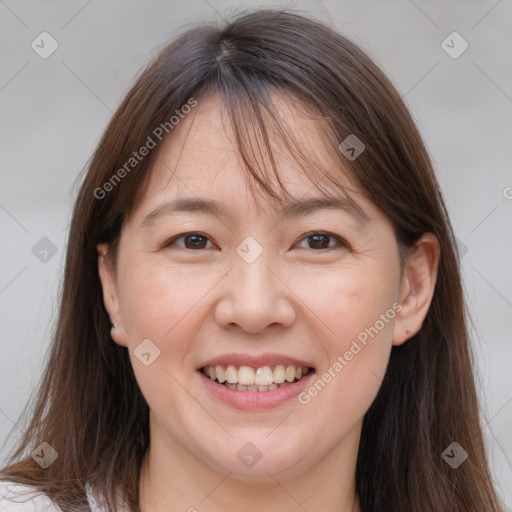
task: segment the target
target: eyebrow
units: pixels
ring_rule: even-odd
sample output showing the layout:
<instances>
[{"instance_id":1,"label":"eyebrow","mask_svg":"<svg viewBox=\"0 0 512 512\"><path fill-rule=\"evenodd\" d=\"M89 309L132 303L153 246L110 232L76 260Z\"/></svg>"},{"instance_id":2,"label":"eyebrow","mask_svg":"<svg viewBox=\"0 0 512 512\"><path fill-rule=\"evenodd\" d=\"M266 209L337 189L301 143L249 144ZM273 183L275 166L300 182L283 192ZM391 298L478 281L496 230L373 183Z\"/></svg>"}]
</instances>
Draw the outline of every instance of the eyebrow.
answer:
<instances>
[{"instance_id":1,"label":"eyebrow","mask_svg":"<svg viewBox=\"0 0 512 512\"><path fill-rule=\"evenodd\" d=\"M298 200L294 202L284 205L281 211L285 216L298 217L303 217L313 213L321 209L340 209L345 211L361 222L367 223L370 219L356 202L342 197L336 198L313 198ZM198 198L181 198L165 203L159 206L145 217L141 224L144 226L151 223L160 217L174 213L181 212L199 213L221 217L229 217L229 212L224 204L215 200Z\"/></svg>"}]
</instances>

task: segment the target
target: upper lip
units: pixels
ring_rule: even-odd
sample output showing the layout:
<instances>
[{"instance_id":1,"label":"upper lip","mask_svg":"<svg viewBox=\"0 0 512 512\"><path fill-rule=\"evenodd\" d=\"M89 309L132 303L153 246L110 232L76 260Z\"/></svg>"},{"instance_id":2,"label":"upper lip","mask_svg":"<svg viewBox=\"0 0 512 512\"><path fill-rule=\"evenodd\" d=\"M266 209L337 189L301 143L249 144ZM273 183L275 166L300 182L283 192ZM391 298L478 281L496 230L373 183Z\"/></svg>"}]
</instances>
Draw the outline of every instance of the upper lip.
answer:
<instances>
[{"instance_id":1,"label":"upper lip","mask_svg":"<svg viewBox=\"0 0 512 512\"><path fill-rule=\"evenodd\" d=\"M201 363L198 369L209 366L222 365L245 366L256 368L267 366L274 366L279 364L288 365L293 365L297 367L305 367L314 368L314 366L309 362L281 354L276 354L268 353L255 356L239 353L229 353L227 354L220 355Z\"/></svg>"}]
</instances>

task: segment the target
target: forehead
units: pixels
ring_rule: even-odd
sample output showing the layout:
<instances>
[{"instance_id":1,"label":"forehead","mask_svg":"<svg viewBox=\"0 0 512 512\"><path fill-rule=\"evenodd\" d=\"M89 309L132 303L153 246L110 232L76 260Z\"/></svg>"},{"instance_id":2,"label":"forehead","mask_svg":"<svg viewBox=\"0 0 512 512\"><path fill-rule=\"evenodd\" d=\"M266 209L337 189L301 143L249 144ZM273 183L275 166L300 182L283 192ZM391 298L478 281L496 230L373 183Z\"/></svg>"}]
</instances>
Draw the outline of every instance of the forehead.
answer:
<instances>
[{"instance_id":1,"label":"forehead","mask_svg":"<svg viewBox=\"0 0 512 512\"><path fill-rule=\"evenodd\" d=\"M164 141L152 169L143 203L148 208L164 199L195 195L213 197L222 202L231 203L238 197L248 197L248 176L236 142L236 137L227 112L218 93L210 93L199 96L197 105L190 113L183 117ZM293 141L292 151L285 146L274 122L265 122L271 148L271 152L281 183L294 198L307 196L323 197L317 186L322 177L322 173L329 172L341 186L353 190L357 189L342 170L334 148L326 143L325 132L325 121L309 112L290 95L277 91L272 93L272 99L279 121ZM249 116L239 127L240 134L253 157L252 162L260 172L261 178L270 183L278 193L280 189L272 170L269 154L265 150L261 135L255 127L253 118ZM304 172L298 163L298 154L314 169L319 172Z\"/></svg>"}]
</instances>

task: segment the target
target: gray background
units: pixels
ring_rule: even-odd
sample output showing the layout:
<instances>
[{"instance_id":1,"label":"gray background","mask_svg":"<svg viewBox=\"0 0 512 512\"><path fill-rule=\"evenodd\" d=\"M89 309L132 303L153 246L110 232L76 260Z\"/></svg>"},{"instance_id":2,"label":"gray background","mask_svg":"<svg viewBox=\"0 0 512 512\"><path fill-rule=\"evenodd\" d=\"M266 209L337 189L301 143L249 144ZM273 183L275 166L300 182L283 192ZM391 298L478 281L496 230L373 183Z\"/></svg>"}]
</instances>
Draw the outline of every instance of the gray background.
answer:
<instances>
[{"instance_id":1,"label":"gray background","mask_svg":"<svg viewBox=\"0 0 512 512\"><path fill-rule=\"evenodd\" d=\"M261 5L284 6L288 3L248 3L222 0L150 1L28 1L0 0L0 113L0 174L0 223L2 242L0 273L1 348L0 367L0 443L15 426L23 406L40 375L55 314L72 204L76 193L75 179L93 152L106 124L139 70L180 27L205 20L218 20L243 8ZM512 136L512 4L510 0L444 2L410 1L309 1L289 3L334 26L364 48L385 71L402 94L418 124L437 171L464 256L462 261L465 286L473 319L473 332L485 436L488 444L492 468L508 507L512 507L512 393L510 332L512 328L512 240L511 236L512 194ZM45 30L58 42L58 50L44 60L31 47L31 43ZM454 60L440 44L455 30L470 44L467 50ZM42 237L49 237L58 252L44 263L31 250ZM7 454L9 443L0 454L0 460Z\"/></svg>"}]
</instances>

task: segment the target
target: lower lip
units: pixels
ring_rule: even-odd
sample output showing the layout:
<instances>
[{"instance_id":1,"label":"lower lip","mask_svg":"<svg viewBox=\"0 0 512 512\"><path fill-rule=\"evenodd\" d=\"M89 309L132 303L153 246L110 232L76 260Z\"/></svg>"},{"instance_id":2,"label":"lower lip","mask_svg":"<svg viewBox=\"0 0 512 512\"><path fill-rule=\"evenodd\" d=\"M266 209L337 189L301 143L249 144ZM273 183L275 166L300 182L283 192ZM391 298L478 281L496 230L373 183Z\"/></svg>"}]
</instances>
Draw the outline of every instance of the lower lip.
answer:
<instances>
[{"instance_id":1,"label":"lower lip","mask_svg":"<svg viewBox=\"0 0 512 512\"><path fill-rule=\"evenodd\" d=\"M214 381L207 377L200 371L197 371L199 375L208 391L209 391L219 400L232 407L245 410L264 409L268 409L277 407L294 398L306 387L311 379L316 373L311 371L299 381L290 384L284 387L269 391L240 391L231 389Z\"/></svg>"}]
</instances>

